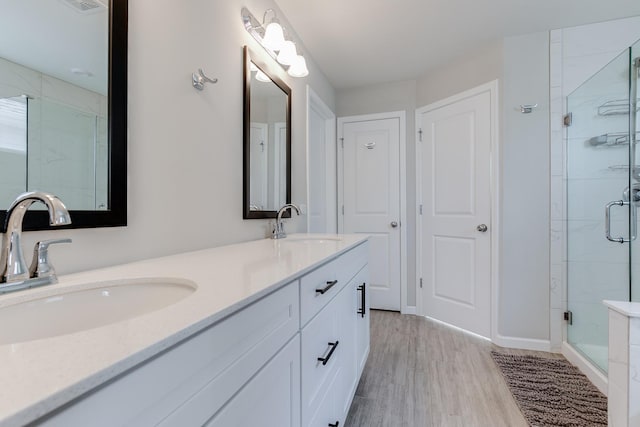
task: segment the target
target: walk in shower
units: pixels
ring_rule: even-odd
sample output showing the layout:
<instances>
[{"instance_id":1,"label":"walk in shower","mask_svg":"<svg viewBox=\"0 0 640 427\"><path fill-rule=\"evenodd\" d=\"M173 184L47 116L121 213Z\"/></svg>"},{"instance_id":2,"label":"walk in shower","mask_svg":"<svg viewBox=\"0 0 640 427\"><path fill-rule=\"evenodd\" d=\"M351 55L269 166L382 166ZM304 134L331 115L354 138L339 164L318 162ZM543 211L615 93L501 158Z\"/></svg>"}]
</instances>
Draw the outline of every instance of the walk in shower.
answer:
<instances>
[{"instance_id":1,"label":"walk in shower","mask_svg":"<svg viewBox=\"0 0 640 427\"><path fill-rule=\"evenodd\" d=\"M640 41L627 49L567 97L568 120L566 153L567 249L567 290L568 312L564 315L568 321L567 342L603 371L607 371L608 347L608 312L602 300L640 301L640 249L638 235L638 208L640 204L640 154L636 144L640 139L636 124L638 113L638 71L640 67Z\"/></svg>"}]
</instances>

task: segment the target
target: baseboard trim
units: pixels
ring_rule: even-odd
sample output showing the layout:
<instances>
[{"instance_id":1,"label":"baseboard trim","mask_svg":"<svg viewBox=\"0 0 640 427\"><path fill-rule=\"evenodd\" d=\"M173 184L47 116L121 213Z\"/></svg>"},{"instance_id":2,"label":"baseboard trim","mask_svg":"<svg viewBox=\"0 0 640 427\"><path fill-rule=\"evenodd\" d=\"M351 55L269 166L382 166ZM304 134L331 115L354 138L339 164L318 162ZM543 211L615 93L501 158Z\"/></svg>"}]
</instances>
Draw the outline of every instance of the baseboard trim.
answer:
<instances>
[{"instance_id":1,"label":"baseboard trim","mask_svg":"<svg viewBox=\"0 0 640 427\"><path fill-rule=\"evenodd\" d=\"M406 315L415 315L417 314L417 310L416 306L405 306L401 312L401 314Z\"/></svg>"},{"instance_id":2,"label":"baseboard trim","mask_svg":"<svg viewBox=\"0 0 640 427\"><path fill-rule=\"evenodd\" d=\"M551 352L551 342L548 340L531 339L512 337L498 335L492 338L492 342L497 345L502 347L538 351Z\"/></svg>"},{"instance_id":3,"label":"baseboard trim","mask_svg":"<svg viewBox=\"0 0 640 427\"><path fill-rule=\"evenodd\" d=\"M590 362L570 345L565 340L562 344L562 353L565 358L574 365L606 396L608 395L608 378Z\"/></svg>"}]
</instances>

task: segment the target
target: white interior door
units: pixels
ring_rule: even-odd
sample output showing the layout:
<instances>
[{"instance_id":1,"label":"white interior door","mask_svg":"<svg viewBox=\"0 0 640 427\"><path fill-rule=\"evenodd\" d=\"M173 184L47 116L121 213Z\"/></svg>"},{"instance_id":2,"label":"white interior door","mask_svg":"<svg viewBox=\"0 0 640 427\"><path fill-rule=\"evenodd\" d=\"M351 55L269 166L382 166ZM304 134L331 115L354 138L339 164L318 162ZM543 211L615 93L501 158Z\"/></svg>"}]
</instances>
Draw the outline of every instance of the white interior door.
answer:
<instances>
[{"instance_id":1,"label":"white interior door","mask_svg":"<svg viewBox=\"0 0 640 427\"><path fill-rule=\"evenodd\" d=\"M340 223L340 231L346 233L362 233L370 235L370 291L372 308L401 311L401 273L400 269L401 255L400 210L400 118L363 119L353 118L339 118L339 129L342 157L339 187L340 201L343 207Z\"/></svg>"},{"instance_id":2,"label":"white interior door","mask_svg":"<svg viewBox=\"0 0 640 427\"><path fill-rule=\"evenodd\" d=\"M307 167L308 221L307 228L310 233L334 233L338 232L337 219L337 182L336 123L335 114L309 86L307 86Z\"/></svg>"},{"instance_id":3,"label":"white interior door","mask_svg":"<svg viewBox=\"0 0 640 427\"><path fill-rule=\"evenodd\" d=\"M250 127L250 162L251 166L250 201L250 210L263 210L267 208L268 196L268 135L268 127L266 123L251 122Z\"/></svg>"},{"instance_id":4,"label":"white interior door","mask_svg":"<svg viewBox=\"0 0 640 427\"><path fill-rule=\"evenodd\" d=\"M286 123L282 122L276 122L274 125L274 165L273 169L274 183L273 193L274 193L273 202L271 205L270 209L277 210L286 203L286 142L287 138L286 131Z\"/></svg>"},{"instance_id":5,"label":"white interior door","mask_svg":"<svg viewBox=\"0 0 640 427\"><path fill-rule=\"evenodd\" d=\"M420 231L418 236L420 272L423 282L423 314L487 337L491 336L491 134L491 94L489 89L433 108L428 107L418 110L417 125L421 130L422 140L419 144L418 197L422 204L422 215L418 217Z\"/></svg>"}]
</instances>

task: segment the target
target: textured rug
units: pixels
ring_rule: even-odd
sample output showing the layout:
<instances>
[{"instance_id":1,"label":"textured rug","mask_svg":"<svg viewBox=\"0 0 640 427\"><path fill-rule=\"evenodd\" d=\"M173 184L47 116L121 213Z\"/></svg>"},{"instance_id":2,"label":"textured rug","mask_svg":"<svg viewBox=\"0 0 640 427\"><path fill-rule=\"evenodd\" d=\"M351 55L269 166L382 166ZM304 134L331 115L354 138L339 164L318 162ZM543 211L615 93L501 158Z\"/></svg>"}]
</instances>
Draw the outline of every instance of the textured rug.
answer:
<instances>
[{"instance_id":1,"label":"textured rug","mask_svg":"<svg viewBox=\"0 0 640 427\"><path fill-rule=\"evenodd\" d=\"M538 427L557 426L570 427L607 426L607 399L579 370L564 359L553 359L530 356L518 356L492 351L492 358L500 369L511 392L525 417L531 426Z\"/></svg>"}]
</instances>

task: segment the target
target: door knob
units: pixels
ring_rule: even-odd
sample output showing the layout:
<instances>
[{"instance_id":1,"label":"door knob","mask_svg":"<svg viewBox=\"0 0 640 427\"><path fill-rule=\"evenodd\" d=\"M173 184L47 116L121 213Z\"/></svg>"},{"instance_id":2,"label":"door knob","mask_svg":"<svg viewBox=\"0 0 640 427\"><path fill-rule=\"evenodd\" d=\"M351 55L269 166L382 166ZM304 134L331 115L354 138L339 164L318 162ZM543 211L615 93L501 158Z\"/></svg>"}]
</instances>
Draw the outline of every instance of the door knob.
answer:
<instances>
[{"instance_id":1,"label":"door knob","mask_svg":"<svg viewBox=\"0 0 640 427\"><path fill-rule=\"evenodd\" d=\"M485 233L483 232L485 232L489 229L488 228L486 224L481 224L476 227L477 231Z\"/></svg>"},{"instance_id":2,"label":"door knob","mask_svg":"<svg viewBox=\"0 0 640 427\"><path fill-rule=\"evenodd\" d=\"M395 228L398 227L398 222L394 221L393 221L390 223L391 227Z\"/></svg>"}]
</instances>

